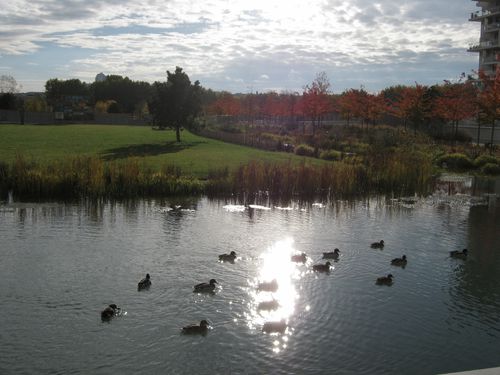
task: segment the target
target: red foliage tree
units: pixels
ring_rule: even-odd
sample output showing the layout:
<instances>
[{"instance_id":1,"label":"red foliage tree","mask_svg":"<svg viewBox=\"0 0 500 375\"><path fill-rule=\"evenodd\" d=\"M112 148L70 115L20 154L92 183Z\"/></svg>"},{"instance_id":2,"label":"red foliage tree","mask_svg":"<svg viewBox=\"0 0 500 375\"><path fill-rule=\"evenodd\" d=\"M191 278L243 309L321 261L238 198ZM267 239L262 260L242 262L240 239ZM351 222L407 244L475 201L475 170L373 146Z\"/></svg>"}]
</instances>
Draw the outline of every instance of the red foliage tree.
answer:
<instances>
[{"instance_id":1,"label":"red foliage tree","mask_svg":"<svg viewBox=\"0 0 500 375\"><path fill-rule=\"evenodd\" d=\"M479 78L481 85L477 99L477 103L480 115L484 120L490 122L491 128L490 145L493 145L494 133L496 122L500 117L500 69L497 68L495 76L491 77L486 74L482 71L479 72ZM493 150L490 147L490 152Z\"/></svg>"},{"instance_id":2,"label":"red foliage tree","mask_svg":"<svg viewBox=\"0 0 500 375\"><path fill-rule=\"evenodd\" d=\"M477 112L477 104L476 99L477 93L475 88L470 81L454 83L450 83L449 81L445 81L445 84L439 88L440 93L441 95L435 99L434 103L433 114L446 122L452 124L454 131L454 138L456 139L458 132L458 126L460 121L470 118Z\"/></svg>"},{"instance_id":3,"label":"red foliage tree","mask_svg":"<svg viewBox=\"0 0 500 375\"><path fill-rule=\"evenodd\" d=\"M302 108L304 115L310 118L312 122L313 134L315 134L315 128L318 126L322 116L332 110L332 102L330 99L330 84L325 71L317 74L316 78L310 85L306 85L302 97Z\"/></svg>"}]
</instances>

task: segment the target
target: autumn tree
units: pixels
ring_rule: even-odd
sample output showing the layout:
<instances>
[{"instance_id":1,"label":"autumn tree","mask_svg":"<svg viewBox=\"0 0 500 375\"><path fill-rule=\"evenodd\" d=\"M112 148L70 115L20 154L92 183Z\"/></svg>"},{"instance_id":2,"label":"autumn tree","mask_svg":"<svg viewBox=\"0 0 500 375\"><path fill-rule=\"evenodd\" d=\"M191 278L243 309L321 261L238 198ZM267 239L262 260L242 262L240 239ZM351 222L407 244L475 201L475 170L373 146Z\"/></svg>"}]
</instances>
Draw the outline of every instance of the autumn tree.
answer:
<instances>
[{"instance_id":1,"label":"autumn tree","mask_svg":"<svg viewBox=\"0 0 500 375\"><path fill-rule=\"evenodd\" d=\"M455 139L457 138L459 122L472 117L476 112L476 98L477 94L475 88L470 81L454 83L445 80L444 86L439 87L439 95L434 101L433 114L441 119L446 123L451 123Z\"/></svg>"},{"instance_id":2,"label":"autumn tree","mask_svg":"<svg viewBox=\"0 0 500 375\"><path fill-rule=\"evenodd\" d=\"M331 111L331 101L329 97L330 93L330 83L325 72L319 72L311 84L304 87L302 99L302 107L304 115L309 117L312 122L313 135L315 133L315 129L319 124L323 115Z\"/></svg>"},{"instance_id":3,"label":"autumn tree","mask_svg":"<svg viewBox=\"0 0 500 375\"><path fill-rule=\"evenodd\" d=\"M155 82L153 85L153 95L148 104L152 115L154 124L163 129L167 127L173 127L176 132L176 140L180 143L180 129L183 127L188 127L194 124L195 119L201 110L201 87L198 80L193 85L188 76L180 67L176 67L174 74L167 70L167 82Z\"/></svg>"},{"instance_id":4,"label":"autumn tree","mask_svg":"<svg viewBox=\"0 0 500 375\"><path fill-rule=\"evenodd\" d=\"M477 98L477 103L481 119L491 124L490 146L493 144L496 121L500 118L500 71L498 67L495 76L491 77L482 71L479 72L480 88ZM492 148L490 148L490 153L492 152Z\"/></svg>"}]
</instances>

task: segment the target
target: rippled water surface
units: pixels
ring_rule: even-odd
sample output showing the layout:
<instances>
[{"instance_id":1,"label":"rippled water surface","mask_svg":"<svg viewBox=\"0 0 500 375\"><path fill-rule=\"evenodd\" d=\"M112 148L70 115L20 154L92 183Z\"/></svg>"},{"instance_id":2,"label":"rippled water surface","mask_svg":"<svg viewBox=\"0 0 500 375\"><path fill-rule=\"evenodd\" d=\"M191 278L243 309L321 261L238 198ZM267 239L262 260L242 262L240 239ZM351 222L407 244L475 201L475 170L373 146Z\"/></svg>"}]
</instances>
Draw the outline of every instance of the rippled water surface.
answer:
<instances>
[{"instance_id":1,"label":"rippled water surface","mask_svg":"<svg viewBox=\"0 0 500 375\"><path fill-rule=\"evenodd\" d=\"M6 203L0 206L0 316L0 374L8 374L345 374L431 374L500 366L500 209L493 207L445 203L430 199L404 202L377 200L282 206L265 203L242 206L230 202L194 199L187 201L144 201L96 205ZM205 337L180 335L180 327L206 318L213 326ZM321 253L339 248L342 254L327 273L312 272L312 264L324 263ZM124 315L102 323L99 311L112 302L121 307ZM193 294L193 285L214 278L219 284L214 294ZM262 333L264 323L285 322L286 332L276 334ZM137 282L150 272L153 285L148 291L137 292ZM450 259L449 250L470 249L468 260ZM238 256L234 264L217 262L219 254L235 251ZM393 286L376 286L376 278L390 273L394 275ZM406 268L390 266L390 260L405 254L409 258ZM277 291L258 290L258 284L277 280ZM291 256L303 252L308 256L306 263L291 263ZM383 250L370 248L370 243L383 239L386 245Z\"/></svg>"}]
</instances>

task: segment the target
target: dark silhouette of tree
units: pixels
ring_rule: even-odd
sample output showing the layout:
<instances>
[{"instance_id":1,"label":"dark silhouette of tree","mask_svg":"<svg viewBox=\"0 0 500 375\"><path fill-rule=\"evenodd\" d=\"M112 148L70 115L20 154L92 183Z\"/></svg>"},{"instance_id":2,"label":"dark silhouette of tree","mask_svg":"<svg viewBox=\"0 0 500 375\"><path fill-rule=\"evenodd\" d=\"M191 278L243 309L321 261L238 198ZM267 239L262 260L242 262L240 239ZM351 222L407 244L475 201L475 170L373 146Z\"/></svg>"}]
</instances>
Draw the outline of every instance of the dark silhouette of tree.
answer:
<instances>
[{"instance_id":1,"label":"dark silhouette of tree","mask_svg":"<svg viewBox=\"0 0 500 375\"><path fill-rule=\"evenodd\" d=\"M167 82L155 82L153 85L153 96L149 103L149 108L153 118L153 123L161 129L168 127L173 127L176 132L176 140L180 143L180 129L183 127L189 127L193 125L195 120L201 109L201 87L198 80L193 85L188 76L180 67L176 67L174 74L167 70Z\"/></svg>"}]
</instances>

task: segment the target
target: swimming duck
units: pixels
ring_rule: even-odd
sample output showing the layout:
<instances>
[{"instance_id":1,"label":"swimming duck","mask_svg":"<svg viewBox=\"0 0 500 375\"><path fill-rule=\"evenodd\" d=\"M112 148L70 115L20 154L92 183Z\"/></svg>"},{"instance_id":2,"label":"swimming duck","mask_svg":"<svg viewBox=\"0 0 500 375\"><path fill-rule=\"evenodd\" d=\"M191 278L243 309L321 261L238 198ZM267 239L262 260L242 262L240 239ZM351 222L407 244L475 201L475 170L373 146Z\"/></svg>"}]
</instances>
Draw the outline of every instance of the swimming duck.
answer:
<instances>
[{"instance_id":1,"label":"swimming duck","mask_svg":"<svg viewBox=\"0 0 500 375\"><path fill-rule=\"evenodd\" d=\"M323 259L331 259L338 260L340 252L341 251L337 248L335 248L333 252L323 252Z\"/></svg>"},{"instance_id":2,"label":"swimming duck","mask_svg":"<svg viewBox=\"0 0 500 375\"><path fill-rule=\"evenodd\" d=\"M212 279L208 282L210 283L201 283L194 286L194 288L193 292L199 293L208 292L214 292L216 285L214 285L218 282L214 279Z\"/></svg>"},{"instance_id":3,"label":"swimming duck","mask_svg":"<svg viewBox=\"0 0 500 375\"><path fill-rule=\"evenodd\" d=\"M259 303L257 309L258 311L263 310L267 311L276 310L279 306L279 305L278 301L274 300L270 300L272 301L264 301Z\"/></svg>"},{"instance_id":4,"label":"swimming duck","mask_svg":"<svg viewBox=\"0 0 500 375\"><path fill-rule=\"evenodd\" d=\"M206 334L208 330L209 324L206 320L201 320L199 325L195 324L193 324L186 326L182 328L182 333L187 334Z\"/></svg>"},{"instance_id":5,"label":"swimming duck","mask_svg":"<svg viewBox=\"0 0 500 375\"><path fill-rule=\"evenodd\" d=\"M266 333L283 333L287 330L287 326L286 321L282 320L280 321L276 321L268 322L264 323L262 330Z\"/></svg>"},{"instance_id":6,"label":"swimming duck","mask_svg":"<svg viewBox=\"0 0 500 375\"><path fill-rule=\"evenodd\" d=\"M269 282L265 282L259 283L257 289L259 290L257 291L276 292L278 288L278 284L276 279L273 279L273 280Z\"/></svg>"},{"instance_id":7,"label":"swimming duck","mask_svg":"<svg viewBox=\"0 0 500 375\"><path fill-rule=\"evenodd\" d=\"M392 285L393 281L393 276L392 274L388 274L387 276L377 278L376 283L376 284L381 285Z\"/></svg>"},{"instance_id":8,"label":"swimming duck","mask_svg":"<svg viewBox=\"0 0 500 375\"><path fill-rule=\"evenodd\" d=\"M118 308L116 304L109 304L105 309L101 311L101 319L104 320L102 321L109 320L115 316L117 316L120 310L120 308Z\"/></svg>"},{"instance_id":9,"label":"swimming duck","mask_svg":"<svg viewBox=\"0 0 500 375\"><path fill-rule=\"evenodd\" d=\"M152 284L150 280L150 275L148 274L150 273L146 274L146 277L139 281L138 286L138 291L145 289L149 289L149 288Z\"/></svg>"},{"instance_id":10,"label":"swimming duck","mask_svg":"<svg viewBox=\"0 0 500 375\"><path fill-rule=\"evenodd\" d=\"M305 263L307 259L307 255L306 254L302 252L301 254L292 255L291 257L291 261L294 262L301 263Z\"/></svg>"},{"instance_id":11,"label":"swimming duck","mask_svg":"<svg viewBox=\"0 0 500 375\"><path fill-rule=\"evenodd\" d=\"M461 250L463 251L454 250L456 251L450 251L450 257L461 259L465 259L467 258L468 250L466 249Z\"/></svg>"},{"instance_id":12,"label":"swimming duck","mask_svg":"<svg viewBox=\"0 0 500 375\"><path fill-rule=\"evenodd\" d=\"M224 262L229 262L233 263L234 262L236 258L236 254L235 251L231 251L230 254L223 254L219 255L219 261Z\"/></svg>"},{"instance_id":13,"label":"swimming duck","mask_svg":"<svg viewBox=\"0 0 500 375\"><path fill-rule=\"evenodd\" d=\"M326 264L321 264L313 265L313 271L322 272L329 272L330 270L331 263L329 262L324 263Z\"/></svg>"},{"instance_id":14,"label":"swimming duck","mask_svg":"<svg viewBox=\"0 0 500 375\"><path fill-rule=\"evenodd\" d=\"M382 240L378 241L380 242L375 242L370 245L372 249L373 248L380 248L380 249L384 247L384 241Z\"/></svg>"},{"instance_id":15,"label":"swimming duck","mask_svg":"<svg viewBox=\"0 0 500 375\"><path fill-rule=\"evenodd\" d=\"M391 265L400 266L405 267L407 263L407 260L406 255L404 255L400 258L395 258L391 260Z\"/></svg>"}]
</instances>

